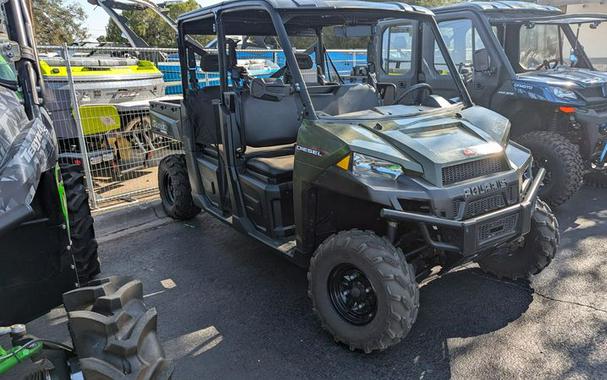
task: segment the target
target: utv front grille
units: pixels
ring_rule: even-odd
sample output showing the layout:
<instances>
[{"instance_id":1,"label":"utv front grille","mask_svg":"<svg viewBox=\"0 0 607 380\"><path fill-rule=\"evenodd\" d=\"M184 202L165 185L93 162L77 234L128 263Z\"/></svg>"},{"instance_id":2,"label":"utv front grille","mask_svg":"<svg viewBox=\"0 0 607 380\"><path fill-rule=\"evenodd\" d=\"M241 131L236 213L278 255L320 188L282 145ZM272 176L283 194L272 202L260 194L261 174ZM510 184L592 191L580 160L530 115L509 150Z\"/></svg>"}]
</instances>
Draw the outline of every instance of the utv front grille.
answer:
<instances>
[{"instance_id":1,"label":"utv front grille","mask_svg":"<svg viewBox=\"0 0 607 380\"><path fill-rule=\"evenodd\" d=\"M503 194L495 194L487 197L469 202L466 204L463 219L466 219L480 215L506 207L506 203ZM454 215L458 215L460 204L464 201L455 201L454 204Z\"/></svg>"},{"instance_id":2,"label":"utv front grille","mask_svg":"<svg viewBox=\"0 0 607 380\"><path fill-rule=\"evenodd\" d=\"M479 231L479 242L482 243L490 241L496 239L514 232L517 226L518 214L513 214L487 223L480 226Z\"/></svg>"},{"instance_id":3,"label":"utv front grille","mask_svg":"<svg viewBox=\"0 0 607 380\"><path fill-rule=\"evenodd\" d=\"M602 87L596 86L592 87L590 87L583 89L579 90L580 93L583 97L588 98L598 98L605 97Z\"/></svg>"},{"instance_id":4,"label":"utv front grille","mask_svg":"<svg viewBox=\"0 0 607 380\"><path fill-rule=\"evenodd\" d=\"M607 104L599 104L601 105L597 105L590 107L598 113L607 113Z\"/></svg>"},{"instance_id":5,"label":"utv front grille","mask_svg":"<svg viewBox=\"0 0 607 380\"><path fill-rule=\"evenodd\" d=\"M443 185L448 185L479 177L509 170L509 167L506 161L501 157L497 157L493 158L488 158L464 163L442 168L442 181Z\"/></svg>"}]
</instances>

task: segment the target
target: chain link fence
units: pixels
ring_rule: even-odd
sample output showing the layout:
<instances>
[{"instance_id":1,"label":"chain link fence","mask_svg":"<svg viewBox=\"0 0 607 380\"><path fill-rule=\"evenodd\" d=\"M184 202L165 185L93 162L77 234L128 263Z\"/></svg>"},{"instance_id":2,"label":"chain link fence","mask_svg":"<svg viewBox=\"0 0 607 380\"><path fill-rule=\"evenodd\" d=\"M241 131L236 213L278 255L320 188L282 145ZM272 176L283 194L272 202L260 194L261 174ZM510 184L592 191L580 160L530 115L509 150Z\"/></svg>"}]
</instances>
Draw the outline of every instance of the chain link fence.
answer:
<instances>
[{"instance_id":1,"label":"chain link fence","mask_svg":"<svg viewBox=\"0 0 607 380\"><path fill-rule=\"evenodd\" d=\"M157 165L163 157L180 150L180 143L152 133L149 112L149 101L157 99L179 97L182 92L179 58L177 49L111 47L107 46L40 46L39 50L41 71L46 83L45 98L46 106L54 122L60 149L60 162L82 165L87 180L92 208L102 207L110 203L130 201L157 193ZM269 76L286 63L282 51L248 49L237 52L239 66L246 67L253 76ZM366 65L367 59L365 50L336 50L329 53L334 71L347 78L355 66ZM199 81L204 85L219 85L218 73L204 72L198 69ZM307 75L315 75L315 70L311 70Z\"/></svg>"}]
</instances>

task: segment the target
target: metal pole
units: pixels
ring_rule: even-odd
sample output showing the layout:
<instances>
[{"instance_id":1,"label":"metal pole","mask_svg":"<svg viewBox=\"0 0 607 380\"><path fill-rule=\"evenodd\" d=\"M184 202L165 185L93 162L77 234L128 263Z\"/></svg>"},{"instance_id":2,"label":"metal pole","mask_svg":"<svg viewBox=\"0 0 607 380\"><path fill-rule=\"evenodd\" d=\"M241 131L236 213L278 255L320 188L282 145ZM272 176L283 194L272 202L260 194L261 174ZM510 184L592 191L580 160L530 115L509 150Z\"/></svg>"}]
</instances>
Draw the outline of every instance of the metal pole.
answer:
<instances>
[{"instance_id":1,"label":"metal pole","mask_svg":"<svg viewBox=\"0 0 607 380\"><path fill-rule=\"evenodd\" d=\"M97 200L93 185L89 159L79 109L78 101L73 80L71 65L67 44L65 42L62 49L66 64L67 74L70 91L73 114L77 127L78 137L82 159L82 163L86 179L87 187L88 187L91 201L91 208L97 208Z\"/></svg>"}]
</instances>

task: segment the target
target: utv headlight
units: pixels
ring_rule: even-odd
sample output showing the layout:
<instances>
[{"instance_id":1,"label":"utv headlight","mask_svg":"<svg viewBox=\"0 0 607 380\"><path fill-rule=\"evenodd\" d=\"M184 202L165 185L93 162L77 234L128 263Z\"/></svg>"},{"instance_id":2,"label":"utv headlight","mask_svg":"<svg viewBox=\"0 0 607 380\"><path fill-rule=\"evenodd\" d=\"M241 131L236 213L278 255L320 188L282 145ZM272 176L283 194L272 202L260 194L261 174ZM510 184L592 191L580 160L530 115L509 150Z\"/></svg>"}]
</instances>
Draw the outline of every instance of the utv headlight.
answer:
<instances>
[{"instance_id":1,"label":"utv headlight","mask_svg":"<svg viewBox=\"0 0 607 380\"><path fill-rule=\"evenodd\" d=\"M563 88L554 87L553 89L552 87L553 94L558 98L566 100L577 100L577 97L576 93L570 90L562 89Z\"/></svg>"},{"instance_id":2,"label":"utv headlight","mask_svg":"<svg viewBox=\"0 0 607 380\"><path fill-rule=\"evenodd\" d=\"M352 158L352 174L358 177L364 178L375 177L385 178L395 180L403 173L402 167L398 164L372 157L357 153L353 153Z\"/></svg>"}]
</instances>

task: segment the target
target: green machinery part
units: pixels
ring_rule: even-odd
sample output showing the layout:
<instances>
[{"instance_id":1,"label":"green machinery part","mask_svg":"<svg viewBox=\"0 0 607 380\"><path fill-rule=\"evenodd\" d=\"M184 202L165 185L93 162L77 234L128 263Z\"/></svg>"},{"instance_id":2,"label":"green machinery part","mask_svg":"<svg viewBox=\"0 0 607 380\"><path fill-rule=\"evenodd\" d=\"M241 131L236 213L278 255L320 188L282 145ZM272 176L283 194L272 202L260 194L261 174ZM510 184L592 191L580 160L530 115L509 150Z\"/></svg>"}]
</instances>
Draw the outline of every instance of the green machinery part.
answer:
<instances>
[{"instance_id":1,"label":"green machinery part","mask_svg":"<svg viewBox=\"0 0 607 380\"><path fill-rule=\"evenodd\" d=\"M10 348L12 349L6 350L0 346L0 375L4 374L17 365L22 362L28 359L32 356L41 351L43 347L43 343L34 341L23 346L17 346Z\"/></svg>"}]
</instances>

